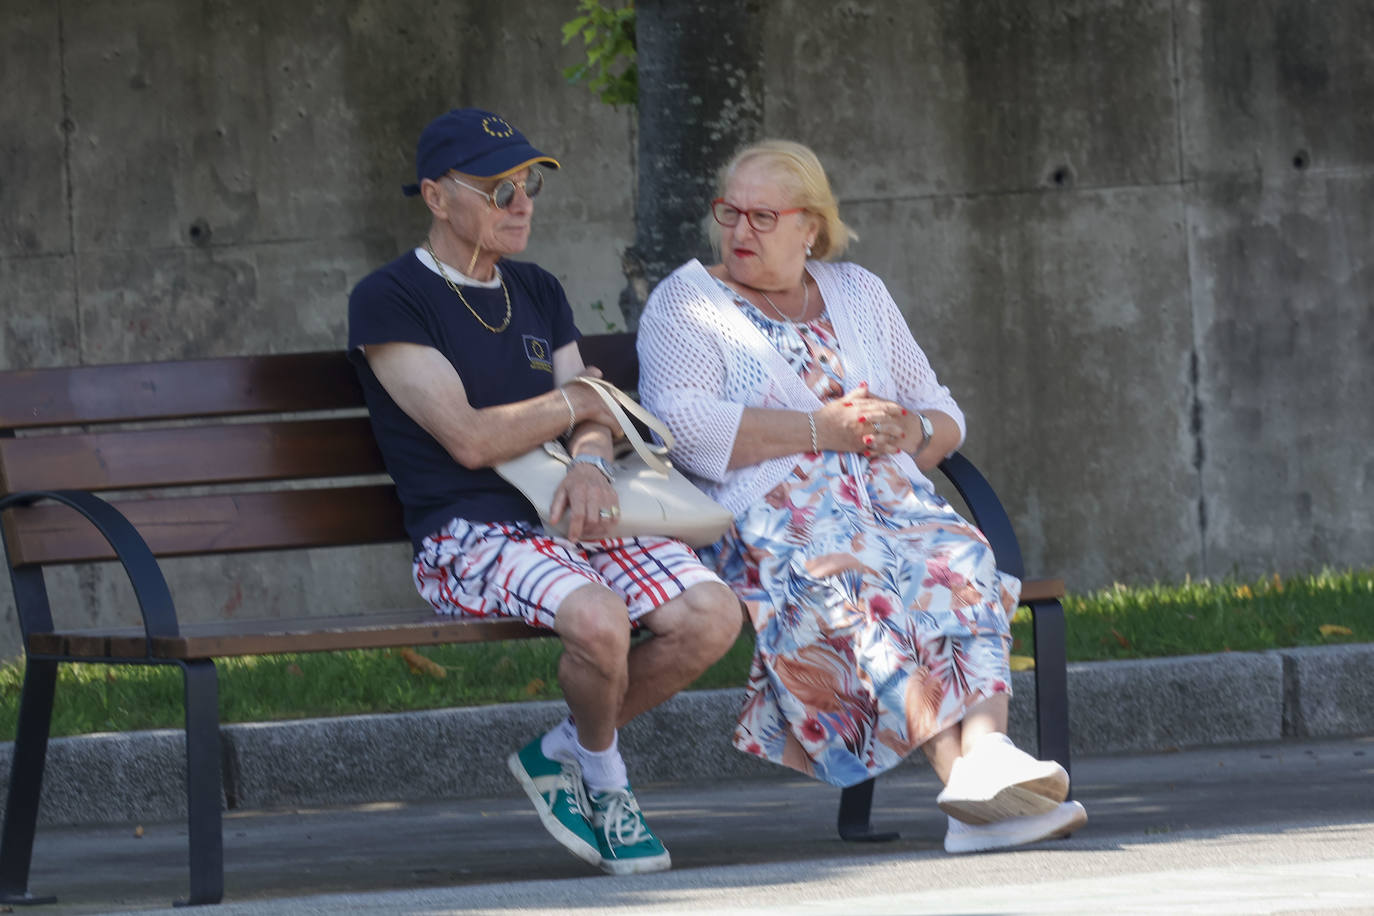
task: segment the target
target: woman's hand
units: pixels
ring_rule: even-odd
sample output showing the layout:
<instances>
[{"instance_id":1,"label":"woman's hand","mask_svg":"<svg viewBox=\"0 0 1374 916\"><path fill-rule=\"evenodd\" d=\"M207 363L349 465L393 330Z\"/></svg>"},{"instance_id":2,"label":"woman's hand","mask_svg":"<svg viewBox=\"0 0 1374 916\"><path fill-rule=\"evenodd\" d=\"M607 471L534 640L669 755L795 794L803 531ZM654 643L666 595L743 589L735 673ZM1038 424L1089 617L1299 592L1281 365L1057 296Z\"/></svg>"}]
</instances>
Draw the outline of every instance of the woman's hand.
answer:
<instances>
[{"instance_id":1,"label":"woman's hand","mask_svg":"<svg viewBox=\"0 0 1374 916\"><path fill-rule=\"evenodd\" d=\"M871 395L865 382L814 413L819 445L824 450L860 453L871 456L892 454L905 449L911 444L910 415L900 404Z\"/></svg>"}]
</instances>

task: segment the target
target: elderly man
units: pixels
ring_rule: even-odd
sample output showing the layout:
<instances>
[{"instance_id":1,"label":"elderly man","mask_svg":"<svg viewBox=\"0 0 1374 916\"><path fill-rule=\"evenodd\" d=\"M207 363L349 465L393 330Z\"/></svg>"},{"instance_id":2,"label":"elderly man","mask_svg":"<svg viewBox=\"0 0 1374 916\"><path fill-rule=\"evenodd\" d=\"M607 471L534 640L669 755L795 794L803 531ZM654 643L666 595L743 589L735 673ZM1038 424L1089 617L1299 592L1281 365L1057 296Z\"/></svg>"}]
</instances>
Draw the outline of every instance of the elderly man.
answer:
<instances>
[{"instance_id":1,"label":"elderly man","mask_svg":"<svg viewBox=\"0 0 1374 916\"><path fill-rule=\"evenodd\" d=\"M419 591L441 614L512 616L555 631L565 644L557 674L571 715L509 758L509 766L551 834L575 855L615 875L668 869L669 854L647 827L629 784L617 741L617 728L683 689L731 646L743 622L736 597L684 544L664 538L619 538L612 536L618 508L610 465L613 423L593 391L583 385L562 386L585 369L569 304L558 280L532 263L508 259L525 249L545 167L560 167L502 118L485 110L460 109L439 116L424 129L416 153L417 184L405 190L422 198L431 216L428 234L415 248L364 278L351 293L349 349L366 393L373 429L401 500L414 549L413 576ZM562 435L574 459L550 506L552 520L569 519L567 539L542 529L535 508L492 467ZM642 626L654 635L631 646L631 631Z\"/></svg>"}]
</instances>

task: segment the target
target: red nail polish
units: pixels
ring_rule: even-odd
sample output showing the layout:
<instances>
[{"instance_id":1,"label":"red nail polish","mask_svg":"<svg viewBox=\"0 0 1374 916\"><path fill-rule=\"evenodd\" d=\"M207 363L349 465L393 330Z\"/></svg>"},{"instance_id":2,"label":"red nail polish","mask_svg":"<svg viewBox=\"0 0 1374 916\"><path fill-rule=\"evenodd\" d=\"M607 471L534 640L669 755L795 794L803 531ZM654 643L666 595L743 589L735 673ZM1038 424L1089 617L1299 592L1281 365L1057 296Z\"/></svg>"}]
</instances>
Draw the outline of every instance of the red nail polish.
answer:
<instances>
[{"instance_id":1,"label":"red nail polish","mask_svg":"<svg viewBox=\"0 0 1374 916\"><path fill-rule=\"evenodd\" d=\"M858 422L862 423L866 422L866 416L861 415L858 419Z\"/></svg>"},{"instance_id":2,"label":"red nail polish","mask_svg":"<svg viewBox=\"0 0 1374 916\"><path fill-rule=\"evenodd\" d=\"M907 415L907 411L906 409L902 409L902 416L906 416Z\"/></svg>"},{"instance_id":3,"label":"red nail polish","mask_svg":"<svg viewBox=\"0 0 1374 916\"><path fill-rule=\"evenodd\" d=\"M871 446L874 440L872 436L866 436L863 440L864 444Z\"/></svg>"},{"instance_id":4,"label":"red nail polish","mask_svg":"<svg viewBox=\"0 0 1374 916\"><path fill-rule=\"evenodd\" d=\"M853 406L852 402L844 402L842 406L847 407L851 407Z\"/></svg>"},{"instance_id":5,"label":"red nail polish","mask_svg":"<svg viewBox=\"0 0 1374 916\"><path fill-rule=\"evenodd\" d=\"M865 457L871 457L872 452L867 450L863 453Z\"/></svg>"}]
</instances>

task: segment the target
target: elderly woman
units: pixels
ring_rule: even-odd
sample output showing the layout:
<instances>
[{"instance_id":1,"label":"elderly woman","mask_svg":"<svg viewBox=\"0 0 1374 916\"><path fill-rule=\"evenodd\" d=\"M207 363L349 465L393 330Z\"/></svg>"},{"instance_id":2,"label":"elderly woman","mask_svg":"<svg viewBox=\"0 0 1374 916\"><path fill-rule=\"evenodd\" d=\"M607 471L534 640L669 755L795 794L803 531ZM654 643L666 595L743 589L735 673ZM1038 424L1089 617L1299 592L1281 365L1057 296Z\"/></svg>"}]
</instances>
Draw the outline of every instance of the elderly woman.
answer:
<instances>
[{"instance_id":1,"label":"elderly woman","mask_svg":"<svg viewBox=\"0 0 1374 916\"><path fill-rule=\"evenodd\" d=\"M676 461L736 516L734 526L712 551L717 569L745 600L756 635L756 653L733 744L741 750L845 787L889 769L920 746L945 786L937 803L950 817L945 846L951 853L1000 848L1066 834L1087 821L1083 807L1067 799L1068 775L1059 764L1032 759L1008 740L1010 617L1016 608L1020 582L999 572L986 538L937 495L925 474L964 441L964 414L941 385L886 288L876 276L853 263L833 263L852 238L816 154L798 143L770 140L741 150L722 172L720 195L712 204L722 262L708 268L693 259L654 289L640 322L641 396L674 432Z\"/></svg>"}]
</instances>

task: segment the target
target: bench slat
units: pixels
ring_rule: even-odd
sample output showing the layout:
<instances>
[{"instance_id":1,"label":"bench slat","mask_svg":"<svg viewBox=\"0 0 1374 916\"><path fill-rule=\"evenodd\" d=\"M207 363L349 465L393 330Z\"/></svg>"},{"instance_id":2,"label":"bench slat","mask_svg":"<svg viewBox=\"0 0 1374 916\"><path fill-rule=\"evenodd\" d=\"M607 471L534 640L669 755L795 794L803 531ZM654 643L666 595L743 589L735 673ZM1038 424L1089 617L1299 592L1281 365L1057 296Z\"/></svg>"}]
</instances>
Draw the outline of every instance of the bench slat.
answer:
<instances>
[{"instance_id":1,"label":"bench slat","mask_svg":"<svg viewBox=\"0 0 1374 916\"><path fill-rule=\"evenodd\" d=\"M1022 581L1021 601L1026 602L1046 600L1062 599L1065 595L1065 584L1062 578L1050 578L1046 579L1028 579Z\"/></svg>"},{"instance_id":2,"label":"bench slat","mask_svg":"<svg viewBox=\"0 0 1374 916\"><path fill-rule=\"evenodd\" d=\"M5 397L0 400L0 429L22 429L81 424L335 409L359 406L364 401L356 375L343 351L318 352L166 362L25 370L7 373Z\"/></svg>"},{"instance_id":3,"label":"bench slat","mask_svg":"<svg viewBox=\"0 0 1374 916\"><path fill-rule=\"evenodd\" d=\"M115 504L142 535L155 555L164 557L406 541L401 508L392 485L245 493L215 496L122 500ZM5 534L14 564L75 563L116 559L114 553L92 525L73 510L53 503L8 510L4 515Z\"/></svg>"},{"instance_id":4,"label":"bench slat","mask_svg":"<svg viewBox=\"0 0 1374 916\"><path fill-rule=\"evenodd\" d=\"M471 619L439 616L427 607L413 610L334 617L220 621L182 625L180 635L152 639L152 657L172 659L206 658L480 642L552 636L552 631L528 626L521 621L508 618ZM32 653L80 658L144 658L146 642L142 628L125 627L98 631L62 631L30 635L29 648ZM1022 598L1026 601L1064 597L1062 579L1025 580Z\"/></svg>"},{"instance_id":5,"label":"bench slat","mask_svg":"<svg viewBox=\"0 0 1374 916\"><path fill-rule=\"evenodd\" d=\"M639 371L639 365L634 334L629 332L584 336L579 343L579 350L586 366L594 366L602 370L604 378L623 389L630 390L637 388Z\"/></svg>"},{"instance_id":6,"label":"bench slat","mask_svg":"<svg viewBox=\"0 0 1374 916\"><path fill-rule=\"evenodd\" d=\"M5 492L60 489L102 490L184 486L203 484L352 476L383 473L385 469L366 417L303 420L0 439L0 484Z\"/></svg>"},{"instance_id":7,"label":"bench slat","mask_svg":"<svg viewBox=\"0 0 1374 916\"><path fill-rule=\"evenodd\" d=\"M153 658L188 659L481 642L552 636L552 630L532 627L519 620L508 618L469 619L442 616L427 608L352 616L224 621L182 625L180 636L155 638L152 642ZM30 635L29 648L32 653L86 658L144 658L146 642L141 628L126 627L99 631L62 631Z\"/></svg>"}]
</instances>

